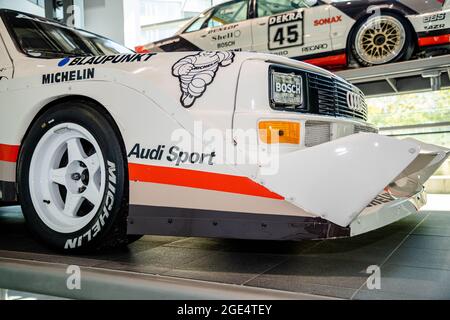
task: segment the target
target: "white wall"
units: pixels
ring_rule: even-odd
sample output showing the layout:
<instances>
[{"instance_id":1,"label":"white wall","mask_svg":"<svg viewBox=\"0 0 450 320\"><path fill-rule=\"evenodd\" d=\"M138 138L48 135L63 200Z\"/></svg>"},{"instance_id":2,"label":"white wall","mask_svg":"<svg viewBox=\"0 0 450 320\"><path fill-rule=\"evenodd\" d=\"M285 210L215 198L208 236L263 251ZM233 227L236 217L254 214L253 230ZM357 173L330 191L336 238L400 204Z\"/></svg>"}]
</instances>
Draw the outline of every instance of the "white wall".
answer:
<instances>
[{"instance_id":1,"label":"white wall","mask_svg":"<svg viewBox=\"0 0 450 320\"><path fill-rule=\"evenodd\" d=\"M109 38L121 44L125 43L124 17L123 0L89 0L84 2L84 28L87 30Z\"/></svg>"},{"instance_id":2,"label":"white wall","mask_svg":"<svg viewBox=\"0 0 450 320\"><path fill-rule=\"evenodd\" d=\"M10 9L25 12L32 14L41 16L45 17L45 9L30 2L26 0L0 0L0 8L5 9Z\"/></svg>"}]
</instances>

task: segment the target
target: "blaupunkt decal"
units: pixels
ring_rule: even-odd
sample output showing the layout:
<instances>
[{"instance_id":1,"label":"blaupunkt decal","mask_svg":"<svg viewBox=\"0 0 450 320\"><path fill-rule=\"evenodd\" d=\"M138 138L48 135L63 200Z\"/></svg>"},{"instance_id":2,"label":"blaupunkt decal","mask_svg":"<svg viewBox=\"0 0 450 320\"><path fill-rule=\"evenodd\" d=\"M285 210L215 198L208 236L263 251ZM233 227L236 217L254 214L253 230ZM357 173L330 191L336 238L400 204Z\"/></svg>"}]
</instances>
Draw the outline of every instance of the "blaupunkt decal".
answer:
<instances>
[{"instance_id":1,"label":"blaupunkt decal","mask_svg":"<svg viewBox=\"0 0 450 320\"><path fill-rule=\"evenodd\" d=\"M187 56L179 60L172 68L172 72L173 76L178 77L180 82L180 86L182 93L180 100L181 104L186 108L190 108L195 102L199 98L203 95L207 88L213 81L220 67L226 67L232 64L234 61L235 53L226 51L220 52L210 52L206 51L193 55Z\"/></svg>"}]
</instances>

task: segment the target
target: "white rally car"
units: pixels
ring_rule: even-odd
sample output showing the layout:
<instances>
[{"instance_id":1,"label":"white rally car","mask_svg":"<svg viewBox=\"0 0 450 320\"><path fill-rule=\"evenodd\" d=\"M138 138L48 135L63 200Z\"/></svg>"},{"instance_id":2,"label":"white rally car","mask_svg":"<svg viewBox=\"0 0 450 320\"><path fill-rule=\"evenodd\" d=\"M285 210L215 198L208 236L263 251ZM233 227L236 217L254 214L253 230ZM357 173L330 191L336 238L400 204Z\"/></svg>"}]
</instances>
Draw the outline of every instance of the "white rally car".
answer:
<instances>
[{"instance_id":1,"label":"white rally car","mask_svg":"<svg viewBox=\"0 0 450 320\"><path fill-rule=\"evenodd\" d=\"M226 52L208 52L137 54L104 38L19 12L0 10L0 203L19 201L30 230L49 245L70 251L114 246L127 243L132 235L150 234L284 240L334 238L357 235L382 227L417 211L426 201L422 185L448 156L449 150L414 140L400 140L376 134L377 130L367 122L367 107L363 95L356 87L320 68L274 55Z\"/></svg>"},{"instance_id":2,"label":"white rally car","mask_svg":"<svg viewBox=\"0 0 450 320\"><path fill-rule=\"evenodd\" d=\"M444 54L450 52L450 0L267 0L235 0L211 8L192 20L173 37L136 48L141 52L216 50L252 51L276 54L325 67L339 67L346 66L354 60L361 66L377 65L409 59L414 55L423 54Z\"/></svg>"}]
</instances>

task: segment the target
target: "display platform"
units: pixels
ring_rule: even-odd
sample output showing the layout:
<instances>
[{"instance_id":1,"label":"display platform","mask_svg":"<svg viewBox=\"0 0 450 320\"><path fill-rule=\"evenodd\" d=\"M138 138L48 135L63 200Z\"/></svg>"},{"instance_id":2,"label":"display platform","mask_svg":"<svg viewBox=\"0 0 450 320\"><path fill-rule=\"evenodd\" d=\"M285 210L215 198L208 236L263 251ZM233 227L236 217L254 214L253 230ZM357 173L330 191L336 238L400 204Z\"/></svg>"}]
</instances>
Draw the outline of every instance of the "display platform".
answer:
<instances>
[{"instance_id":1,"label":"display platform","mask_svg":"<svg viewBox=\"0 0 450 320\"><path fill-rule=\"evenodd\" d=\"M203 298L236 299L240 298L297 299L450 299L450 212L437 210L440 206L431 206L429 210L413 215L385 228L354 238L336 240L291 242L244 241L236 240L147 236L121 251L109 252L80 256L67 256L55 253L38 243L27 231L19 207L0 208L0 288L9 286L11 290L29 291L70 298L108 298L176 299ZM67 269L69 265L81 266L82 290L70 290L66 289ZM379 266L381 271L381 289L369 290L367 284L374 284L366 270L374 265ZM444 205L448 201L442 197L441 201ZM430 204L438 203L432 197ZM28 280L42 278L41 282Z\"/></svg>"}]
</instances>

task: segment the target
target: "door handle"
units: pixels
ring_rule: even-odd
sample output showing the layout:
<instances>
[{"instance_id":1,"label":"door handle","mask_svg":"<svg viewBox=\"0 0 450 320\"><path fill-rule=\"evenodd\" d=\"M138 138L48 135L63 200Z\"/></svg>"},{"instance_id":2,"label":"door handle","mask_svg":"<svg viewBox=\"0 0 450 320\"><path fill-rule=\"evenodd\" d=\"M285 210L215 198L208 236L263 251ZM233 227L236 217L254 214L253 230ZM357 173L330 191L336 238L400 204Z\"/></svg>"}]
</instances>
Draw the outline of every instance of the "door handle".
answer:
<instances>
[{"instance_id":1,"label":"door handle","mask_svg":"<svg viewBox=\"0 0 450 320\"><path fill-rule=\"evenodd\" d=\"M203 38L207 37L207 34L204 34L200 36Z\"/></svg>"},{"instance_id":2,"label":"door handle","mask_svg":"<svg viewBox=\"0 0 450 320\"><path fill-rule=\"evenodd\" d=\"M263 22L258 24L261 26L265 26L266 24L266 22Z\"/></svg>"}]
</instances>

